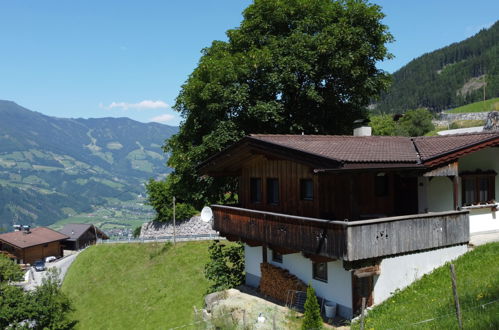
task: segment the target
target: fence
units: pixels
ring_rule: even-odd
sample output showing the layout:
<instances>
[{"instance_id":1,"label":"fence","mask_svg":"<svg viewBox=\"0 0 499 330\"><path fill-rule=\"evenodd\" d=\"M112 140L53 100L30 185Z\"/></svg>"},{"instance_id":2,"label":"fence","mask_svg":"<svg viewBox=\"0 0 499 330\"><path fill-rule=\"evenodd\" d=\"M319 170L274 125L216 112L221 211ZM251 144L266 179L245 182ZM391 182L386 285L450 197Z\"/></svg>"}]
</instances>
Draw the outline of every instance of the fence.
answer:
<instances>
[{"instance_id":1,"label":"fence","mask_svg":"<svg viewBox=\"0 0 499 330\"><path fill-rule=\"evenodd\" d=\"M97 244L104 244L125 243L138 243L161 242L173 242L175 237L175 241L190 241L205 240L226 239L218 235L210 234L199 234L197 235L177 235L174 237L173 235L167 236L160 236L152 238L142 238L124 237L121 239L98 240Z\"/></svg>"}]
</instances>

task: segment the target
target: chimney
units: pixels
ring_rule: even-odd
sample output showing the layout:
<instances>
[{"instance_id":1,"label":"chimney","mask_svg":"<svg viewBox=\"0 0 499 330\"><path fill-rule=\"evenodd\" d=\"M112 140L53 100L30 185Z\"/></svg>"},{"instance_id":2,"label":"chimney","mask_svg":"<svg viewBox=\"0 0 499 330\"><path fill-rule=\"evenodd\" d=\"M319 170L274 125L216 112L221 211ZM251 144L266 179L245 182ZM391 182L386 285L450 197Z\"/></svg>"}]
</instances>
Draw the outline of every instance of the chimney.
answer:
<instances>
[{"instance_id":1,"label":"chimney","mask_svg":"<svg viewBox=\"0 0 499 330\"><path fill-rule=\"evenodd\" d=\"M372 130L372 128L368 125L370 120L366 119L359 119L354 121L354 128L353 135L356 136L371 136Z\"/></svg>"}]
</instances>

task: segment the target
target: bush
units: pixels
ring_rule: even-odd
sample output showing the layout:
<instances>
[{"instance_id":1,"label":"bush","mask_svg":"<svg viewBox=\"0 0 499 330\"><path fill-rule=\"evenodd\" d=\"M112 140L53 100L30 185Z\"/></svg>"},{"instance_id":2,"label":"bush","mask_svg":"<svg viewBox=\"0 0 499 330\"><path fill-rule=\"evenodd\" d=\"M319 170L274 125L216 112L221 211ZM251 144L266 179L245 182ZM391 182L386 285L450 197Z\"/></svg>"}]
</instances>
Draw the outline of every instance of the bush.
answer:
<instances>
[{"instance_id":1,"label":"bush","mask_svg":"<svg viewBox=\"0 0 499 330\"><path fill-rule=\"evenodd\" d=\"M302 326L302 330L308 330L323 329L323 322L320 313L320 307L316 298L314 290L309 283L307 290L307 296L306 301L304 306L305 310L304 315Z\"/></svg>"},{"instance_id":2,"label":"bush","mask_svg":"<svg viewBox=\"0 0 499 330\"><path fill-rule=\"evenodd\" d=\"M210 261L205 266L205 277L212 282L212 286L208 289L209 293L234 288L244 283L244 247L242 243L238 243L234 245L227 246L216 239L209 248Z\"/></svg>"}]
</instances>

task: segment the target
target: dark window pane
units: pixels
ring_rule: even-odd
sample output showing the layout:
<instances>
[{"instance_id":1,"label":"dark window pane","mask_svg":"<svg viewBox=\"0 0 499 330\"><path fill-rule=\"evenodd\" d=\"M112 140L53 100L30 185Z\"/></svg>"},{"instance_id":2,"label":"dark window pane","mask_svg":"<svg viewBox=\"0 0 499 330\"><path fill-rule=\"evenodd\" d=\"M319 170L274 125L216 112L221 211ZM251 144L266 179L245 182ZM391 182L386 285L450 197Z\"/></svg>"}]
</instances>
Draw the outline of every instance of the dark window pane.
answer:
<instances>
[{"instance_id":1,"label":"dark window pane","mask_svg":"<svg viewBox=\"0 0 499 330\"><path fill-rule=\"evenodd\" d=\"M313 180L311 179L304 179L300 180L300 191L301 199L304 200L313 200Z\"/></svg>"},{"instance_id":2,"label":"dark window pane","mask_svg":"<svg viewBox=\"0 0 499 330\"><path fill-rule=\"evenodd\" d=\"M489 196L488 191L489 181L487 177L481 177L483 178L479 178L479 201L484 203L488 201L489 201Z\"/></svg>"},{"instance_id":3,"label":"dark window pane","mask_svg":"<svg viewBox=\"0 0 499 330\"><path fill-rule=\"evenodd\" d=\"M281 254L273 250L272 251L272 260L276 262L281 263L283 262L283 258Z\"/></svg>"},{"instance_id":4,"label":"dark window pane","mask_svg":"<svg viewBox=\"0 0 499 330\"><path fill-rule=\"evenodd\" d=\"M321 281L326 282L328 281L327 274L327 263L325 262L314 262L313 265L313 278Z\"/></svg>"},{"instance_id":5,"label":"dark window pane","mask_svg":"<svg viewBox=\"0 0 499 330\"><path fill-rule=\"evenodd\" d=\"M267 181L267 202L270 204L278 204L279 202L279 184L278 179L274 178L268 178Z\"/></svg>"},{"instance_id":6,"label":"dark window pane","mask_svg":"<svg viewBox=\"0 0 499 330\"><path fill-rule=\"evenodd\" d=\"M260 203L261 201L262 190L261 187L261 179L259 178L250 178L250 198L252 203Z\"/></svg>"},{"instance_id":7,"label":"dark window pane","mask_svg":"<svg viewBox=\"0 0 499 330\"><path fill-rule=\"evenodd\" d=\"M375 192L377 197L383 197L388 196L388 176L384 173L378 173L375 178Z\"/></svg>"}]
</instances>

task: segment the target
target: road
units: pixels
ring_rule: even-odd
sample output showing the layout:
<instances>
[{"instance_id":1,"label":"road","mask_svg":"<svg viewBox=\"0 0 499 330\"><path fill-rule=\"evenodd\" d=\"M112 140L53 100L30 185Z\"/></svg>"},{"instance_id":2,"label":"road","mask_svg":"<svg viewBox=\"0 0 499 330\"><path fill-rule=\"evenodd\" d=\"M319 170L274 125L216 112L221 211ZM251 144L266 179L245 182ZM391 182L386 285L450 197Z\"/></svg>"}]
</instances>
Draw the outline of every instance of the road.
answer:
<instances>
[{"instance_id":1,"label":"road","mask_svg":"<svg viewBox=\"0 0 499 330\"><path fill-rule=\"evenodd\" d=\"M72 263L76 258L79 252L68 256L57 260L51 263L46 263L47 270L53 268L59 269L59 280L62 282L69 268ZM46 277L47 271L36 272L33 267L30 270L31 274L27 283L24 287L28 290L34 290L38 286L42 284L42 280Z\"/></svg>"}]
</instances>

